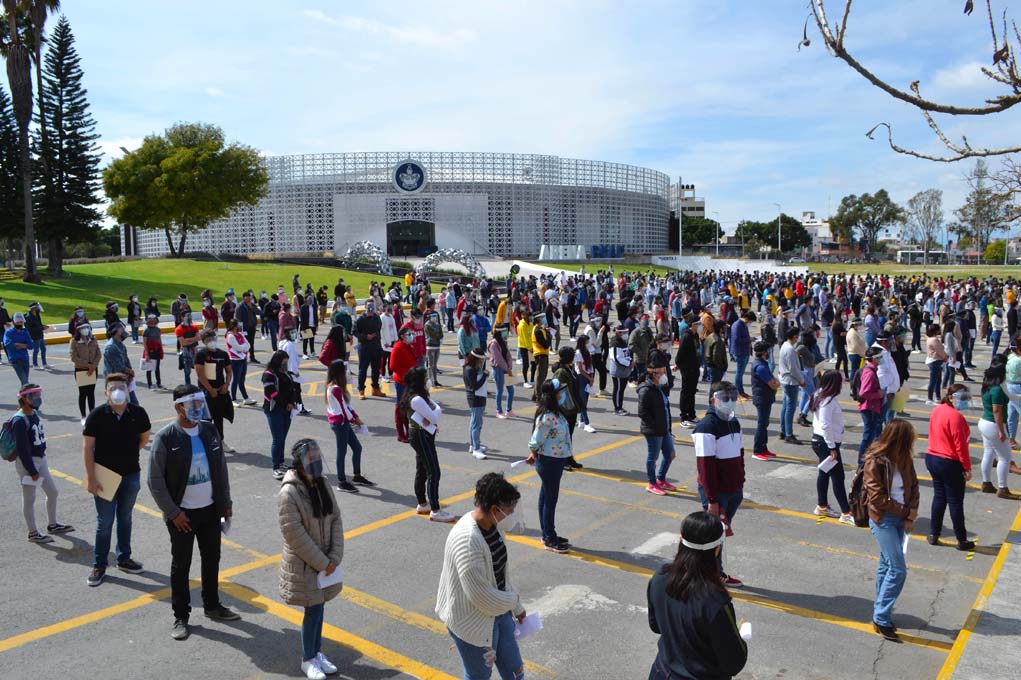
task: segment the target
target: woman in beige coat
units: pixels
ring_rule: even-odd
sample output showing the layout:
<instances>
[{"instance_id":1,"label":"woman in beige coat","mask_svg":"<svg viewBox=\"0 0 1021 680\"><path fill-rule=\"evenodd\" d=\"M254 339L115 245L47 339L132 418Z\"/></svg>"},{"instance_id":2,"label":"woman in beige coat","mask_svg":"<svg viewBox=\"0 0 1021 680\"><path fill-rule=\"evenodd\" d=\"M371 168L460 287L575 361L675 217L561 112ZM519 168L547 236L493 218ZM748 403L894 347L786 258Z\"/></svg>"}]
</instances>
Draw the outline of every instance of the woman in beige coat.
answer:
<instances>
[{"instance_id":1,"label":"woman in beige coat","mask_svg":"<svg viewBox=\"0 0 1021 680\"><path fill-rule=\"evenodd\" d=\"M95 393L97 370L101 355L100 347L92 334L91 324L83 323L76 327L74 337L70 340L69 351L71 360L74 366L76 382L78 386L78 401L81 418L81 424L84 425L85 419L89 412L95 408Z\"/></svg>"},{"instance_id":2,"label":"woman in beige coat","mask_svg":"<svg viewBox=\"0 0 1021 680\"><path fill-rule=\"evenodd\" d=\"M323 475L323 460L319 446L314 439L301 439L292 447L293 469L285 474L278 496L278 513L283 542L279 589L281 597L286 603L303 607L301 670L309 680L324 680L328 674L336 674L337 668L320 652L325 603L338 595L344 586L339 582L321 589L318 581L319 575L332 576L343 558L343 526L336 500Z\"/></svg>"}]
</instances>

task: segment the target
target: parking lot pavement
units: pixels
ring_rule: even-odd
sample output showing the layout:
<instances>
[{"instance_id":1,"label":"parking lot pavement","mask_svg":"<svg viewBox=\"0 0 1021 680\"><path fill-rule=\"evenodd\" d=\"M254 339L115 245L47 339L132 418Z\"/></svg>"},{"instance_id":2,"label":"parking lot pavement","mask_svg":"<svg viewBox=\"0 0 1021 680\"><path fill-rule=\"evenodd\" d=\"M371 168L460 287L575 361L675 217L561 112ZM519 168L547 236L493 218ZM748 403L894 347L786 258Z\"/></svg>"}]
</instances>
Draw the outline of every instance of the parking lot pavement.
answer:
<instances>
[{"instance_id":1,"label":"parking lot pavement","mask_svg":"<svg viewBox=\"0 0 1021 680\"><path fill-rule=\"evenodd\" d=\"M84 489L77 394L65 349L50 348L51 372L33 371L31 379L45 387L43 411L51 467L58 481L60 520L77 528L46 546L26 542L18 482L11 466L4 478L1 568L7 576L0 636L0 663L5 678L110 676L135 678L198 677L247 678L298 677L300 611L279 601L276 566L281 547L274 497L279 484L270 476L268 428L260 408L241 407L225 438L239 451L228 457L236 518L220 559L223 601L244 616L238 623L215 623L193 613L194 635L184 643L170 639L168 533L144 484L134 513L133 554L146 568L139 576L112 571L101 587L87 588L95 523L94 504ZM908 550L909 577L894 614L905 644L887 643L872 632L870 622L878 549L869 531L814 517L816 461L809 447L778 443L773 423L770 448L783 455L766 463L746 457L746 500L732 523L736 535L725 542L725 569L745 581L745 588L732 591L738 616L755 626L744 678L936 678L949 659L968 659L967 638L981 639L982 616L960 634L983 592L1008 530L1019 514L1019 505L970 488L964 505L969 528L980 545L971 553L926 544L931 486L922 458L915 459L923 490L918 523ZM645 445L635 416L614 416L608 397L589 401L595 434L576 431L573 448L585 469L565 475L558 511L558 531L576 547L565 556L542 550L536 513L538 478L529 467L508 465L527 456L532 391L517 387L514 419L498 420L491 399L482 434L490 459L478 462L468 454L468 413L450 335L441 360L443 388L433 392L445 410L438 438L443 504L458 514L471 510L474 482L484 471L502 471L520 488L526 532L507 536L511 568L527 608L542 613L544 631L521 644L531 678L643 678L656 653L657 637L648 630L645 589L650 572L674 554L680 521L699 507L695 459L688 431L677 427L677 457L668 477L682 489L663 498L644 492ZM448 634L433 612L447 526L414 515L414 453L395 439L391 397L354 402L372 434L363 438L362 472L380 486L338 496L346 533L344 594L327 605L324 649L347 678L460 678L460 664ZM316 415L294 419L288 442L307 436L320 440L332 471L333 436L325 420L324 367L313 360L304 363L306 403ZM171 421L170 392L151 392L141 386L138 393L157 430ZM983 677L1008 677L1019 651L999 643ZM0 367L0 411L14 411L15 377L7 365ZM848 453L856 450L861 430L854 404L845 396ZM929 407L913 396L907 414L922 438L927 435ZM914 354L910 387L924 399L924 355ZM748 446L754 429L754 408L742 403L738 413ZM969 413L977 486L981 444L974 424L981 412ZM164 363L164 385L174 385L180 378L171 351ZM257 366L247 376L250 393L261 396ZM988 365L988 348L980 343L975 363ZM626 409L635 413L634 391L628 389ZM136 366L141 349L128 345ZM705 389L698 394L699 409L705 410Z\"/></svg>"}]
</instances>

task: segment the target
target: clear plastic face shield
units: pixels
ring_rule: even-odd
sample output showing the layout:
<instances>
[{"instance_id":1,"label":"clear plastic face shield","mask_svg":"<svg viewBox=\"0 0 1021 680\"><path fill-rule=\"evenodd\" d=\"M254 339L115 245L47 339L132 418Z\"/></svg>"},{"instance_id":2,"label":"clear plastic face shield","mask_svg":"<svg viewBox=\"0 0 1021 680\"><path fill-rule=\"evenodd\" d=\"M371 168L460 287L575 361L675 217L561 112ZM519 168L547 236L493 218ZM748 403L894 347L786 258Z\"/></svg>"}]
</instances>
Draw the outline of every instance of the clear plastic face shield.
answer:
<instances>
[{"instance_id":1,"label":"clear plastic face shield","mask_svg":"<svg viewBox=\"0 0 1021 680\"><path fill-rule=\"evenodd\" d=\"M43 389L39 387L24 389L18 392L19 399L23 399L29 403L33 409L37 409L41 406L43 398Z\"/></svg>"},{"instance_id":2,"label":"clear plastic face shield","mask_svg":"<svg viewBox=\"0 0 1021 680\"><path fill-rule=\"evenodd\" d=\"M122 406L127 403L129 397L128 392L128 385L124 382L111 382L106 384L105 390L111 404L117 406Z\"/></svg>"},{"instance_id":3,"label":"clear plastic face shield","mask_svg":"<svg viewBox=\"0 0 1021 680\"><path fill-rule=\"evenodd\" d=\"M312 480L322 477L324 472L324 466L322 454L318 445L313 442L301 449L299 457L302 467L306 475Z\"/></svg>"},{"instance_id":4,"label":"clear plastic face shield","mask_svg":"<svg viewBox=\"0 0 1021 680\"><path fill-rule=\"evenodd\" d=\"M719 413L726 418L733 418L736 411L738 400L738 393L736 389L727 389L725 390L718 390L713 393L714 406Z\"/></svg>"},{"instance_id":5,"label":"clear plastic face shield","mask_svg":"<svg viewBox=\"0 0 1021 680\"><path fill-rule=\"evenodd\" d=\"M175 406L179 406L183 409L186 420L194 425L204 420L211 420L212 416L205 398L202 392L197 392L183 396L175 401Z\"/></svg>"}]
</instances>

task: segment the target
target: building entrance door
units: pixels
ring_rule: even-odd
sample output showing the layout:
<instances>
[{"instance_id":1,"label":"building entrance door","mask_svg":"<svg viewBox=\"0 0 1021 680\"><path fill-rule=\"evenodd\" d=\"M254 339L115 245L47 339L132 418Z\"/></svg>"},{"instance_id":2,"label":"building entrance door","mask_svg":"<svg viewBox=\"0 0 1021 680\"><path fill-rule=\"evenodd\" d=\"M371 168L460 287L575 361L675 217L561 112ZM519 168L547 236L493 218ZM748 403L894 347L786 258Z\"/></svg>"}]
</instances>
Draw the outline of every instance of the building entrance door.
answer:
<instances>
[{"instance_id":1,"label":"building entrance door","mask_svg":"<svg viewBox=\"0 0 1021 680\"><path fill-rule=\"evenodd\" d=\"M387 224L387 251L390 256L403 256L424 257L436 250L435 237L435 223L422 220L404 220Z\"/></svg>"}]
</instances>

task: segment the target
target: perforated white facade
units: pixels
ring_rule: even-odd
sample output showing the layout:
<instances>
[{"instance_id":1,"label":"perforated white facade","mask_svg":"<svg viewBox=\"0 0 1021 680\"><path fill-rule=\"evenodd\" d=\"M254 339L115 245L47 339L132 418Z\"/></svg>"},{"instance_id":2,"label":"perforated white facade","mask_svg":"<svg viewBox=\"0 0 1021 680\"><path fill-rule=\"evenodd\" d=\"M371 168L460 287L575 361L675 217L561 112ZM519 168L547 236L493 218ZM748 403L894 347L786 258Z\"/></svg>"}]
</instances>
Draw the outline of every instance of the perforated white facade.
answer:
<instances>
[{"instance_id":1,"label":"perforated white facade","mask_svg":"<svg viewBox=\"0 0 1021 680\"><path fill-rule=\"evenodd\" d=\"M357 152L266 157L270 178L268 195L254 207L239 209L227 219L188 237L187 250L213 253L265 254L343 253L351 244L366 239L387 247L387 224L405 221L427 222L433 224L437 248L458 248L478 255L535 256L543 244L623 244L627 253L661 252L667 248L670 178L664 173L631 165L564 158L550 155L454 152ZM152 257L166 255L169 250L163 232L137 232L137 254ZM415 176L424 175L424 186L416 185L413 191L404 191L394 172Z\"/></svg>"}]
</instances>

